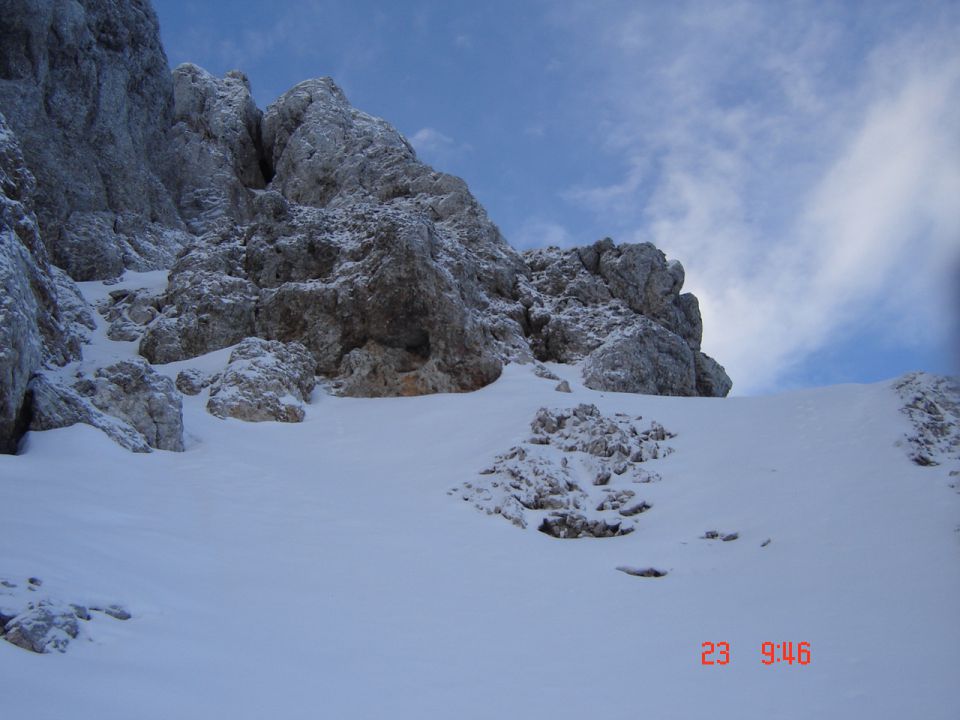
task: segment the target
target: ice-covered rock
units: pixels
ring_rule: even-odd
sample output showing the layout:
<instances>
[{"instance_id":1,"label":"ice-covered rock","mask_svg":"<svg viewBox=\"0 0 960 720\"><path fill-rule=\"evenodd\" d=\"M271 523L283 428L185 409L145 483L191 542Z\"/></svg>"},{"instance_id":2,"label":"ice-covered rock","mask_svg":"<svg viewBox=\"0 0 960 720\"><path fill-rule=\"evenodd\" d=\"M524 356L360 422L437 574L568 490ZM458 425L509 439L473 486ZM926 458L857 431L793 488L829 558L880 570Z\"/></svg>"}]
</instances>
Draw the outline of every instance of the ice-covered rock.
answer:
<instances>
[{"instance_id":1,"label":"ice-covered rock","mask_svg":"<svg viewBox=\"0 0 960 720\"><path fill-rule=\"evenodd\" d=\"M232 417L247 421L262 421L301 422L305 416L304 403L308 402L315 383L315 362L309 352L299 343L284 343L248 337L231 352L227 367L212 384L207 410L218 417Z\"/></svg>"}]
</instances>

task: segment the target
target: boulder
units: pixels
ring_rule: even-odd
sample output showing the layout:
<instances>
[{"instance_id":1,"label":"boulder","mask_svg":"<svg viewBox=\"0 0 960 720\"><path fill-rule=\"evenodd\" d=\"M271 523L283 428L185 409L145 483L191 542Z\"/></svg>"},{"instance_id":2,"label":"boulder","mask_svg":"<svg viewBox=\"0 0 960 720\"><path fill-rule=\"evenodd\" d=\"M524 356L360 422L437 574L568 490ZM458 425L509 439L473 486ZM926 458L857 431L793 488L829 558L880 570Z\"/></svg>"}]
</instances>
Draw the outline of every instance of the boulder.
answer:
<instances>
[{"instance_id":1,"label":"boulder","mask_svg":"<svg viewBox=\"0 0 960 720\"><path fill-rule=\"evenodd\" d=\"M41 373L34 376L30 383L29 394L31 405L31 415L29 429L33 431L41 431L67 427L79 423L88 424L99 429L124 448L136 452L146 453L152 450L146 438L128 422L100 410L73 388L60 384Z\"/></svg>"},{"instance_id":2,"label":"boulder","mask_svg":"<svg viewBox=\"0 0 960 720\"><path fill-rule=\"evenodd\" d=\"M97 370L93 378L83 379L74 384L74 389L94 406L103 412L121 419L137 430L145 439L149 447L166 450L179 451L184 450L183 437L182 401L173 381L159 374L145 361L138 359L122 361Z\"/></svg>"},{"instance_id":3,"label":"boulder","mask_svg":"<svg viewBox=\"0 0 960 720\"><path fill-rule=\"evenodd\" d=\"M48 653L52 651L65 652L69 642L79 634L79 625L76 611L69 605L45 600L34 604L8 622L5 627L4 639L14 645L36 653Z\"/></svg>"},{"instance_id":4,"label":"boulder","mask_svg":"<svg viewBox=\"0 0 960 720\"><path fill-rule=\"evenodd\" d=\"M286 343L249 338L239 344L231 353L227 367L211 386L207 408L210 413L222 418L231 417L247 421L262 421L301 422L305 416L304 403L308 402L315 383L315 363L308 351L298 343Z\"/></svg>"}]
</instances>

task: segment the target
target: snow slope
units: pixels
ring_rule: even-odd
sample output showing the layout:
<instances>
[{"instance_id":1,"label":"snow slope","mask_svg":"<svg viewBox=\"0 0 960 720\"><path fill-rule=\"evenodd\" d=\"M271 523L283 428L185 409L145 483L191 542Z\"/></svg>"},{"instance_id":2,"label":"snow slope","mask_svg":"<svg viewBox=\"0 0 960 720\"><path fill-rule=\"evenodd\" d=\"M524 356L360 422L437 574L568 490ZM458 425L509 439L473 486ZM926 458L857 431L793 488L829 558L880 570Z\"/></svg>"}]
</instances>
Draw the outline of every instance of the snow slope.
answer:
<instances>
[{"instance_id":1,"label":"snow slope","mask_svg":"<svg viewBox=\"0 0 960 720\"><path fill-rule=\"evenodd\" d=\"M960 643L960 495L950 486L949 466L918 468L896 442L911 428L889 383L832 387L761 398L670 398L594 392L582 387L575 367L551 366L574 390L566 395L524 366L509 366L499 381L473 394L380 399L337 398L317 389L302 425L218 420L205 412L206 393L184 400L187 452L130 454L88 425L30 435L20 456L0 456L0 577L22 584L31 575L44 581L35 595L89 605L121 603L134 615L131 620L92 619L65 654L36 655L0 641L0 717L63 718L583 718L959 718L956 653ZM536 409L585 403L659 422L675 434L670 456L644 464L663 481L633 487L653 508L639 517L635 533L614 538L561 540L478 511L451 489L478 476L494 457L527 438ZM761 664L764 641L812 644L810 665ZM131 355L136 346L106 340L100 327L86 364ZM731 663L701 666L701 643L730 642ZM157 368L171 376L184 367L222 368L229 349L200 359ZM634 577L615 570L622 565L668 570L662 578ZM732 543L701 539L706 530L740 533ZM88 297L114 289L88 283Z\"/></svg>"}]
</instances>

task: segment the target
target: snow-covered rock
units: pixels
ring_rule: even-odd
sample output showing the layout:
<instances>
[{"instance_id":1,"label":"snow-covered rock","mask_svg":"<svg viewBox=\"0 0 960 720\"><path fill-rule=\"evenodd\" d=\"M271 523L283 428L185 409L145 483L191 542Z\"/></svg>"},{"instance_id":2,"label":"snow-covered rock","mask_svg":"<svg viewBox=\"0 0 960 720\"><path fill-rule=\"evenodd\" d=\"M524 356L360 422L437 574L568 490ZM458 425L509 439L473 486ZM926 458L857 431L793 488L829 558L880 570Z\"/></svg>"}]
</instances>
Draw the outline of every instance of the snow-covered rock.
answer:
<instances>
[{"instance_id":1,"label":"snow-covered rock","mask_svg":"<svg viewBox=\"0 0 960 720\"><path fill-rule=\"evenodd\" d=\"M299 343L284 343L248 337L231 352L227 367L212 384L206 409L217 417L232 417L248 421L262 421L301 422L305 414L303 403L308 402L315 383L315 363L309 352Z\"/></svg>"},{"instance_id":2,"label":"snow-covered rock","mask_svg":"<svg viewBox=\"0 0 960 720\"><path fill-rule=\"evenodd\" d=\"M182 401L173 381L161 375L142 359L122 361L97 370L93 377L80 380L74 384L73 388L99 410L127 422L143 436L150 447L165 450L180 451L184 450L183 438Z\"/></svg>"},{"instance_id":3,"label":"snow-covered rock","mask_svg":"<svg viewBox=\"0 0 960 720\"><path fill-rule=\"evenodd\" d=\"M639 464L671 454L672 448L661 444L674 435L655 422L642 431L635 422L641 419L618 414L610 417L603 415L595 405L581 404L571 409L540 409L531 423L532 437L496 458L492 466L482 471L477 479L466 482L456 490L462 498L489 514L499 514L523 529L536 519L540 531L558 538L607 537L629 534L636 527L637 516L653 507L637 496L637 489L623 486L658 481L659 476L642 468Z\"/></svg>"},{"instance_id":4,"label":"snow-covered rock","mask_svg":"<svg viewBox=\"0 0 960 720\"><path fill-rule=\"evenodd\" d=\"M911 372L894 381L893 387L904 402L902 410L910 420L915 431L903 440L909 449L910 458L918 465L933 466L945 463L956 464L960 470L960 382L957 378L941 376L922 372Z\"/></svg>"},{"instance_id":5,"label":"snow-covered rock","mask_svg":"<svg viewBox=\"0 0 960 720\"><path fill-rule=\"evenodd\" d=\"M663 253L649 243L616 245L608 237L589 246L565 250L553 247L527 251L524 256L531 269L531 286L525 299L531 346L539 360L571 363L587 358L584 375L589 387L602 390L664 394L726 396L732 385L721 365L701 352L702 322L696 296L681 291L685 275L682 265L676 259L668 262Z\"/></svg>"}]
</instances>

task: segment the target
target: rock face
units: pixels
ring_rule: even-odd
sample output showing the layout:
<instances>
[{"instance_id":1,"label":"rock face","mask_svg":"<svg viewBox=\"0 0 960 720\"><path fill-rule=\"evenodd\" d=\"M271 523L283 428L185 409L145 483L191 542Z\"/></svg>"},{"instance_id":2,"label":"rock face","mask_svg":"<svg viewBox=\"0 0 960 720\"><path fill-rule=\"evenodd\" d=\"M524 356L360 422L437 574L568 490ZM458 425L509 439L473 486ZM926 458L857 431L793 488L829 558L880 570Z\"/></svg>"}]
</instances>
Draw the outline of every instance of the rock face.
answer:
<instances>
[{"instance_id":1,"label":"rock face","mask_svg":"<svg viewBox=\"0 0 960 720\"><path fill-rule=\"evenodd\" d=\"M697 299L682 291L684 269L650 244L616 245L608 239L580 248L514 252L461 179L436 171L419 161L411 145L390 124L353 108L331 78L301 82L262 112L253 101L246 76L235 70L220 79L189 63L169 72L154 13L146 0L0 0L0 105L8 117L0 132L3 202L0 230L0 270L9 293L0 303L0 450L11 452L30 415L24 400L30 378L44 363L62 363L78 356L80 341L94 324L73 280L111 279L125 270L171 269L165 291L118 291L101 309L113 340L139 342L139 353L153 364L183 360L254 338L305 347L314 373L327 376L340 394L386 396L475 390L497 378L505 362L584 362L584 383L593 389L689 395L726 395L731 384L722 367L700 351L702 326ZM82 418L106 429L116 415L151 447L175 448L177 434L167 390L150 389L165 398L142 418L119 397L154 381L132 367L77 388L38 386L34 395L44 403L35 426ZM296 419L296 402L263 410L266 417ZM214 411L259 416L247 400L232 410L213 402ZM112 436L131 447L141 447L125 430L112 430ZM217 396L234 386L221 377Z\"/></svg>"},{"instance_id":2,"label":"rock face","mask_svg":"<svg viewBox=\"0 0 960 720\"><path fill-rule=\"evenodd\" d=\"M315 384L314 359L300 343L285 343L249 338L232 350L227 367L211 387L207 408L213 415L251 421L275 420L285 422L301 422L304 417L303 403L308 401Z\"/></svg>"},{"instance_id":3,"label":"rock face","mask_svg":"<svg viewBox=\"0 0 960 720\"><path fill-rule=\"evenodd\" d=\"M166 137L172 122L172 83L153 10L147 1L111 2L104 0L1 0L0 5L0 103L37 180L36 209L41 232L53 261L78 280L112 277L126 267L149 269L168 265L184 239L174 230L182 226L168 189L177 169Z\"/></svg>"},{"instance_id":4,"label":"rock face","mask_svg":"<svg viewBox=\"0 0 960 720\"><path fill-rule=\"evenodd\" d=\"M532 272L531 282L534 292L523 299L528 308L532 347L539 360L569 363L584 360L584 382L591 389L654 394L726 396L732 386L721 365L701 352L702 322L696 297L688 293L681 294L685 273L679 261L667 261L663 253L648 243L617 246L608 238L586 247L563 250L548 247L524 253Z\"/></svg>"},{"instance_id":5,"label":"rock face","mask_svg":"<svg viewBox=\"0 0 960 720\"><path fill-rule=\"evenodd\" d=\"M249 221L252 216L252 189L262 189L265 185L261 163L260 130L261 114L250 93L249 81L242 73L233 70L220 80L193 64L183 64L173 71L174 123L170 136L170 148L179 162L179 170L173 185L174 196L182 217L192 233L201 234L212 227L219 218L226 218L235 222Z\"/></svg>"},{"instance_id":6,"label":"rock face","mask_svg":"<svg viewBox=\"0 0 960 720\"><path fill-rule=\"evenodd\" d=\"M78 301L78 291L72 282L49 264L32 208L35 180L27 168L16 139L0 114L0 286L4 290L0 297L0 452L15 452L19 438L29 421L29 406L24 402L30 377L46 362L61 364L79 357L81 336L77 325L92 327L92 317Z\"/></svg>"}]
</instances>

